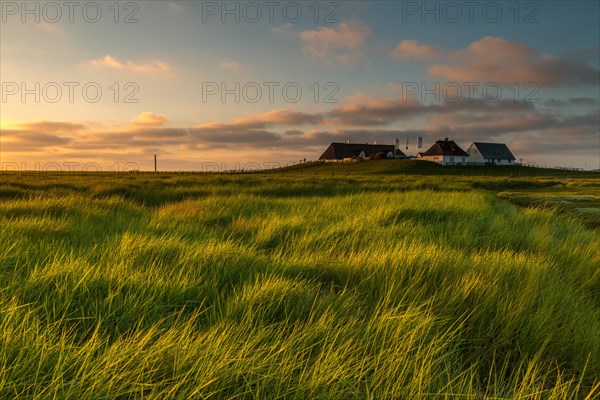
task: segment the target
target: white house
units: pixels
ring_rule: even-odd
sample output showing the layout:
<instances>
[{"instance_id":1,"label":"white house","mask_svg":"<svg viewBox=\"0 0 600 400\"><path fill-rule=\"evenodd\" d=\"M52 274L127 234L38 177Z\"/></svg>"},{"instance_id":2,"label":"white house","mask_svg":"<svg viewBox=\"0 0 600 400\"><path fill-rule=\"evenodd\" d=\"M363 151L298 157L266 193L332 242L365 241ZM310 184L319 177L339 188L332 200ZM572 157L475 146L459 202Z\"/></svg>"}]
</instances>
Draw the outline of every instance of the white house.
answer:
<instances>
[{"instance_id":1,"label":"white house","mask_svg":"<svg viewBox=\"0 0 600 400\"><path fill-rule=\"evenodd\" d=\"M444 165L467 165L469 156L470 155L463 150L454 142L445 137L445 140L439 140L425 152L420 155L419 159L431 161Z\"/></svg>"},{"instance_id":2,"label":"white house","mask_svg":"<svg viewBox=\"0 0 600 400\"><path fill-rule=\"evenodd\" d=\"M491 143L473 142L466 152L469 154L469 162L478 164L499 165L515 165L515 158L514 156L505 144L495 143Z\"/></svg>"}]
</instances>

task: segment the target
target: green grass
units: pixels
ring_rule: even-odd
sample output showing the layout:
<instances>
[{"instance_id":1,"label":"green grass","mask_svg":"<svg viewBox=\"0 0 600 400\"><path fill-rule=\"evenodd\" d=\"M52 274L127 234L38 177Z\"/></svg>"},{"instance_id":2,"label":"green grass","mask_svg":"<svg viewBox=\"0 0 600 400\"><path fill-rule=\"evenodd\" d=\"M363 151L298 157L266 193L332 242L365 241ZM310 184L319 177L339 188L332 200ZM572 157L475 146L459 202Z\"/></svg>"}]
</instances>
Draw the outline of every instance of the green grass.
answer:
<instances>
[{"instance_id":1,"label":"green grass","mask_svg":"<svg viewBox=\"0 0 600 400\"><path fill-rule=\"evenodd\" d=\"M586 220L598 216L598 175L559 173L516 168L488 170L446 169L424 163L386 161L348 165L305 165L267 173L235 174L3 174L0 189L0 399L260 399L264 398L325 399L592 399L600 396L600 235ZM561 209L551 196L575 204ZM519 203L526 196L543 198Z\"/></svg>"}]
</instances>

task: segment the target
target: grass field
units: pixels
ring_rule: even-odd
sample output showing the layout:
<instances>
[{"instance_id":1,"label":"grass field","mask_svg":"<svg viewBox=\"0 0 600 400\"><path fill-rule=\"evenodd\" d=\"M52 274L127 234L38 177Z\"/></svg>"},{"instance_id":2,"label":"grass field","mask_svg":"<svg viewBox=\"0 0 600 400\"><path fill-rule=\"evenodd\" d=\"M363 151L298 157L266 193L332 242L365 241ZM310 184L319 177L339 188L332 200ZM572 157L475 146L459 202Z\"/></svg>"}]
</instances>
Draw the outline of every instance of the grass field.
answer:
<instances>
[{"instance_id":1,"label":"grass field","mask_svg":"<svg viewBox=\"0 0 600 400\"><path fill-rule=\"evenodd\" d=\"M239 174L2 174L0 189L0 399L589 399L600 398L600 175L591 173L574 173L522 168L448 168L402 160L343 165L304 165L271 172Z\"/></svg>"}]
</instances>

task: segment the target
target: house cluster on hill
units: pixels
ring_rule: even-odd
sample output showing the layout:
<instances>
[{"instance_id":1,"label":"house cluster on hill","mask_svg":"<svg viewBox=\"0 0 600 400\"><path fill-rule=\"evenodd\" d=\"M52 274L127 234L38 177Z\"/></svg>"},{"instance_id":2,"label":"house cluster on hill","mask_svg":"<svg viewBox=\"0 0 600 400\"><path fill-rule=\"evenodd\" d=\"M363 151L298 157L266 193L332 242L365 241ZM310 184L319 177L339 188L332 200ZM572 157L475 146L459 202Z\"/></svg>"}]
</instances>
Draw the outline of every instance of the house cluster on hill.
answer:
<instances>
[{"instance_id":1,"label":"house cluster on hill","mask_svg":"<svg viewBox=\"0 0 600 400\"><path fill-rule=\"evenodd\" d=\"M516 159L506 144L496 143L473 142L466 152L453 141L446 138L437 141L426 151L413 156L407 156L395 145L347 143L332 143L321 156L319 160L330 162L341 162L358 161L370 159L413 158L435 162L444 165L515 165Z\"/></svg>"}]
</instances>

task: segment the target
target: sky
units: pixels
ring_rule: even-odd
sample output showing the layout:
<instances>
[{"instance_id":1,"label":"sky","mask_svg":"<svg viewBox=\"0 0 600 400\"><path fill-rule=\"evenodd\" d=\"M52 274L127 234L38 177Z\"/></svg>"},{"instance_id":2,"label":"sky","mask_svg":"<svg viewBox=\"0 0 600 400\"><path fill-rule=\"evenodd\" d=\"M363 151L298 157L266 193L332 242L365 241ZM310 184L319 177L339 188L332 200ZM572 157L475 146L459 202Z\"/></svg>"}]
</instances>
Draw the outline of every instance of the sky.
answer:
<instances>
[{"instance_id":1,"label":"sky","mask_svg":"<svg viewBox=\"0 0 600 400\"><path fill-rule=\"evenodd\" d=\"M404 152L412 155L447 137L466 149L473 141L506 143L520 162L537 165L592 169L600 168L600 3L596 1L87 1L1 1L0 45L0 79L2 86L0 109L0 161L3 170L151 170L155 153L161 170L207 170L268 168L318 158L330 142L392 143L399 138ZM422 136L424 148L415 147Z\"/></svg>"}]
</instances>

